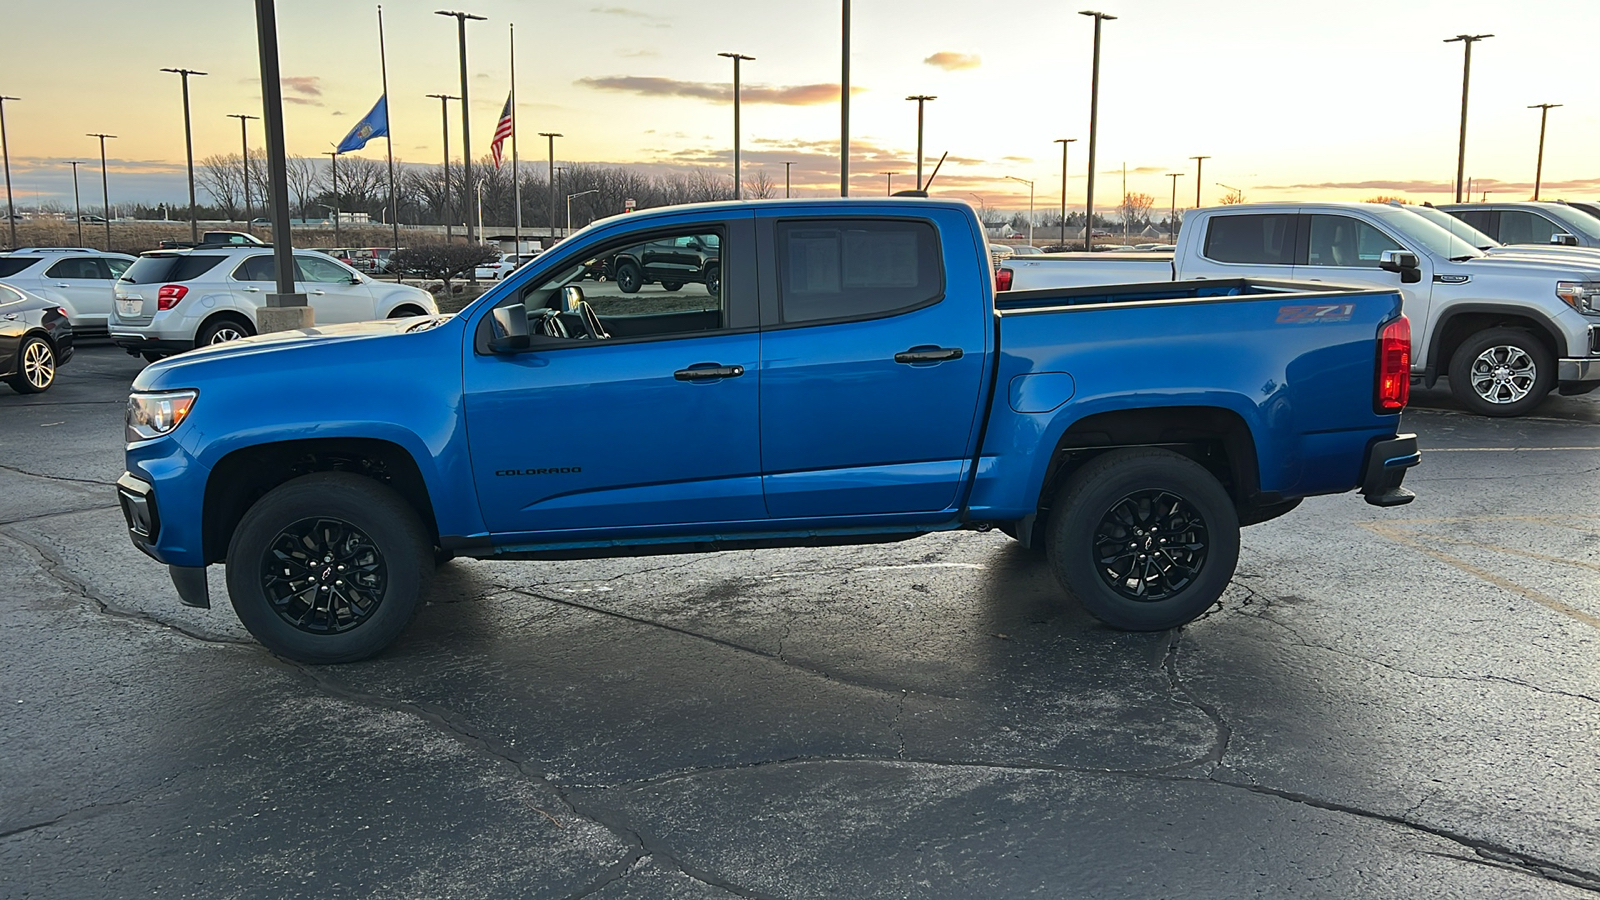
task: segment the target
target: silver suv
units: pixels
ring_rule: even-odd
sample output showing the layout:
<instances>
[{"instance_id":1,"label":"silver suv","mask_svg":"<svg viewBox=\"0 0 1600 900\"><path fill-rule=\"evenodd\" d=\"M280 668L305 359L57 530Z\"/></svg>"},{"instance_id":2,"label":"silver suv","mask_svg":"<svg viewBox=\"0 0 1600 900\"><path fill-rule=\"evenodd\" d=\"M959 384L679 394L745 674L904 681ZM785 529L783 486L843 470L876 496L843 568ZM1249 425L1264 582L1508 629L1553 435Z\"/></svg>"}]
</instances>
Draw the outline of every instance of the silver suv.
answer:
<instances>
[{"instance_id":1,"label":"silver suv","mask_svg":"<svg viewBox=\"0 0 1600 900\"><path fill-rule=\"evenodd\" d=\"M1553 244L1591 248L1600 247L1600 220L1578 207L1564 203L1527 201L1523 202L1496 202L1461 204L1442 204L1437 207L1506 245Z\"/></svg>"},{"instance_id":2,"label":"silver suv","mask_svg":"<svg viewBox=\"0 0 1600 900\"><path fill-rule=\"evenodd\" d=\"M132 354L151 360L197 347L256 334L256 314L276 288L276 269L271 247L227 248L218 247L156 251L144 254L116 281L109 330L112 341ZM297 269L296 291L306 294L317 324L335 324L439 313L431 294L413 286L377 281L322 253L299 251L293 253Z\"/></svg>"},{"instance_id":3,"label":"silver suv","mask_svg":"<svg viewBox=\"0 0 1600 900\"><path fill-rule=\"evenodd\" d=\"M106 331L112 305L113 281L135 262L134 256L78 247L37 247L19 249L0 257L0 280L33 295L54 303L64 309L75 333Z\"/></svg>"}]
</instances>

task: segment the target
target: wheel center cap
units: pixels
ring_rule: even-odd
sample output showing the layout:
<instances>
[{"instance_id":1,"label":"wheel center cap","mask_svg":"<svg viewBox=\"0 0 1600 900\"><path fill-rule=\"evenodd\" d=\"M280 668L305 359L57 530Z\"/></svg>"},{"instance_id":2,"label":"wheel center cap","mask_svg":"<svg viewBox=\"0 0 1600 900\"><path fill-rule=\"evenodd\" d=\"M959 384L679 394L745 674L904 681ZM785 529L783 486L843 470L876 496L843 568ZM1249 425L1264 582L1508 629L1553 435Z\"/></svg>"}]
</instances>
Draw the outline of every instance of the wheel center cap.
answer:
<instances>
[{"instance_id":1,"label":"wheel center cap","mask_svg":"<svg viewBox=\"0 0 1600 900\"><path fill-rule=\"evenodd\" d=\"M332 567L327 567L320 573L319 580L326 582L332 578L334 571Z\"/></svg>"}]
</instances>

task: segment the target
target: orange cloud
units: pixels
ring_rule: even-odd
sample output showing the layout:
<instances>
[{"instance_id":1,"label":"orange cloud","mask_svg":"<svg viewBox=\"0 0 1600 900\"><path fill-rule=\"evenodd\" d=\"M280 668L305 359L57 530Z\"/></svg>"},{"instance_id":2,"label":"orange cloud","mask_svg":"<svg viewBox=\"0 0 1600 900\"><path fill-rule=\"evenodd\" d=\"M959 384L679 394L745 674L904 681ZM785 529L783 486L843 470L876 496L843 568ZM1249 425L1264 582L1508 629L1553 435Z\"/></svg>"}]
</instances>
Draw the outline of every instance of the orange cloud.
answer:
<instances>
[{"instance_id":1,"label":"orange cloud","mask_svg":"<svg viewBox=\"0 0 1600 900\"><path fill-rule=\"evenodd\" d=\"M981 57L975 54L966 54L950 51L940 51L926 58L924 63L950 71L978 68L981 64Z\"/></svg>"},{"instance_id":2,"label":"orange cloud","mask_svg":"<svg viewBox=\"0 0 1600 900\"><path fill-rule=\"evenodd\" d=\"M609 76L578 79L578 84L589 88L634 93L649 96L675 96L723 102L732 100L732 86L728 83L693 82L653 76ZM839 84L814 84L785 86L745 85L741 86L741 102L799 106L824 104L837 101L840 91ZM864 88L854 87L851 94L861 93Z\"/></svg>"}]
</instances>

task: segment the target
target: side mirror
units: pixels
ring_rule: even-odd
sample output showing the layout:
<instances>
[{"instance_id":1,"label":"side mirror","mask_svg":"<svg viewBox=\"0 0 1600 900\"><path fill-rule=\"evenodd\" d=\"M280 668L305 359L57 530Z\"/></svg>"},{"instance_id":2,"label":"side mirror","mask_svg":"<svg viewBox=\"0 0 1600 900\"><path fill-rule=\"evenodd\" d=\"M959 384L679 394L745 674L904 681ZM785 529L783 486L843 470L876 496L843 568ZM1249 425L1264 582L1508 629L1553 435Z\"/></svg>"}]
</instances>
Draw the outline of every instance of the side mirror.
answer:
<instances>
[{"instance_id":1,"label":"side mirror","mask_svg":"<svg viewBox=\"0 0 1600 900\"><path fill-rule=\"evenodd\" d=\"M1378 268L1388 271L1400 273L1402 283L1417 283L1421 281L1420 261L1416 255L1408 251L1382 251Z\"/></svg>"},{"instance_id":2,"label":"side mirror","mask_svg":"<svg viewBox=\"0 0 1600 900\"><path fill-rule=\"evenodd\" d=\"M495 332L489 342L489 349L495 353L510 353L526 350L531 344L525 307L520 304L494 308L491 313Z\"/></svg>"},{"instance_id":3,"label":"side mirror","mask_svg":"<svg viewBox=\"0 0 1600 900\"><path fill-rule=\"evenodd\" d=\"M350 277L350 283L353 285L358 285L364 283L365 280L363 276L359 274L355 274Z\"/></svg>"},{"instance_id":4,"label":"side mirror","mask_svg":"<svg viewBox=\"0 0 1600 900\"><path fill-rule=\"evenodd\" d=\"M575 285L569 285L562 288L560 298L561 311L567 313L574 312L585 299L582 289Z\"/></svg>"},{"instance_id":5,"label":"side mirror","mask_svg":"<svg viewBox=\"0 0 1600 900\"><path fill-rule=\"evenodd\" d=\"M1550 240L1550 244L1559 246L1574 247L1578 246L1578 241L1575 235L1568 233L1556 233L1551 236Z\"/></svg>"}]
</instances>

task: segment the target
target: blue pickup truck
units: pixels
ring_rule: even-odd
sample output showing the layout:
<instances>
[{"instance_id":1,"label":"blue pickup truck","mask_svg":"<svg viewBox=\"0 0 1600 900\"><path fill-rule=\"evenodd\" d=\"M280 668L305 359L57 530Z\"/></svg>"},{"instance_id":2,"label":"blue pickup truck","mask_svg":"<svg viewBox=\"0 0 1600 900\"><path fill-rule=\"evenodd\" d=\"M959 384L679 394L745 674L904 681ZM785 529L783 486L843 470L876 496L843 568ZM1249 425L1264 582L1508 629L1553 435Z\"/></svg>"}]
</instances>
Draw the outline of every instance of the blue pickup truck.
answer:
<instances>
[{"instance_id":1,"label":"blue pickup truck","mask_svg":"<svg viewBox=\"0 0 1600 900\"><path fill-rule=\"evenodd\" d=\"M183 354L147 367L132 385L120 501L134 544L168 568L182 602L209 607L205 567L225 562L229 597L242 622L269 649L302 662L364 659L391 644L415 616L424 579L448 557L564 559L893 541L944 530L997 528L1045 556L1063 588L1105 623L1124 629L1161 630L1189 622L1216 601L1236 568L1240 528L1286 513L1306 496L1357 490L1380 507L1408 502L1403 473L1420 460L1414 436L1396 433L1409 385L1409 327L1397 291L1226 280L995 294L983 227L966 204L916 198L728 203L665 208L601 221L560 243L457 314L265 334ZM583 283L584 275L648 242L719 247L712 272L672 284Z\"/></svg>"}]
</instances>

